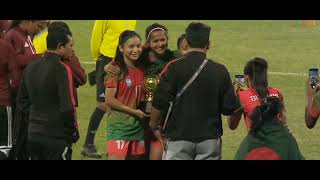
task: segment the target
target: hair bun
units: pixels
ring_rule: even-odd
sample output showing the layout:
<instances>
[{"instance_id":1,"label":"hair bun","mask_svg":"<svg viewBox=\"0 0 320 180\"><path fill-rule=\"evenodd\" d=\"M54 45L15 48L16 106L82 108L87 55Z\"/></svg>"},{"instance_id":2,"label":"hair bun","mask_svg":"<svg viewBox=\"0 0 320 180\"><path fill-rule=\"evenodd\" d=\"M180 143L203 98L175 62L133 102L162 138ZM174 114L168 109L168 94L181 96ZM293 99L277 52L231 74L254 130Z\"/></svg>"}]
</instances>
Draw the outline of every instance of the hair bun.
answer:
<instances>
[{"instance_id":1,"label":"hair bun","mask_svg":"<svg viewBox=\"0 0 320 180\"><path fill-rule=\"evenodd\" d=\"M262 113L268 112L267 111L267 110L270 104L266 99L264 99L260 106L260 109Z\"/></svg>"},{"instance_id":2,"label":"hair bun","mask_svg":"<svg viewBox=\"0 0 320 180\"><path fill-rule=\"evenodd\" d=\"M260 109L261 107L261 112L264 114L270 114L275 115L279 113L280 113L280 112L282 108L281 102L280 102L281 100L277 97L267 97L269 98L265 99L263 103L262 102Z\"/></svg>"}]
</instances>

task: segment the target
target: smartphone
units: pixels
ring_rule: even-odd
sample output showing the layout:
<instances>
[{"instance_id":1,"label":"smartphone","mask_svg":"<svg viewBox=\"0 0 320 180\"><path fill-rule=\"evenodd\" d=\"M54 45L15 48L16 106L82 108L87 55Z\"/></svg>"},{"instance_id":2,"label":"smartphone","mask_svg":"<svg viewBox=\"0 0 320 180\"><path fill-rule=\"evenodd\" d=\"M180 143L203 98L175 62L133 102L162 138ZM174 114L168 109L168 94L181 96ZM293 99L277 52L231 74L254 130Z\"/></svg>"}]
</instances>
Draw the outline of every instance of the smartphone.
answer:
<instances>
[{"instance_id":1,"label":"smartphone","mask_svg":"<svg viewBox=\"0 0 320 180\"><path fill-rule=\"evenodd\" d=\"M235 76L235 83L240 85L241 87L245 87L245 82L244 75L242 74L238 74L236 75Z\"/></svg>"},{"instance_id":2,"label":"smartphone","mask_svg":"<svg viewBox=\"0 0 320 180\"><path fill-rule=\"evenodd\" d=\"M318 69L316 68L310 68L309 71L309 76L311 80L310 79L310 84L313 89L314 89L316 85L319 80L319 78Z\"/></svg>"}]
</instances>

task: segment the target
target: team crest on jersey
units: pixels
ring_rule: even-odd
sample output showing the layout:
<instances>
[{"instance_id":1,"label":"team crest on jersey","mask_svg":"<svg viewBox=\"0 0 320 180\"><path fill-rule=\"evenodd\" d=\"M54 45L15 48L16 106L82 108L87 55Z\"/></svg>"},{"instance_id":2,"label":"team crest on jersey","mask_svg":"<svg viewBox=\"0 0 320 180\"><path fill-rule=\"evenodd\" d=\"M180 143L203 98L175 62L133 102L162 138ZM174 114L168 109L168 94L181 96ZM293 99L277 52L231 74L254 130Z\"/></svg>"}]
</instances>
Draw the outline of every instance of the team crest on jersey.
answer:
<instances>
[{"instance_id":1,"label":"team crest on jersey","mask_svg":"<svg viewBox=\"0 0 320 180\"><path fill-rule=\"evenodd\" d=\"M133 82L132 83L132 79L128 77L128 78L125 79L125 84L126 82L127 87L131 87Z\"/></svg>"},{"instance_id":2,"label":"team crest on jersey","mask_svg":"<svg viewBox=\"0 0 320 180\"><path fill-rule=\"evenodd\" d=\"M29 47L29 45L26 41L24 47Z\"/></svg>"}]
</instances>

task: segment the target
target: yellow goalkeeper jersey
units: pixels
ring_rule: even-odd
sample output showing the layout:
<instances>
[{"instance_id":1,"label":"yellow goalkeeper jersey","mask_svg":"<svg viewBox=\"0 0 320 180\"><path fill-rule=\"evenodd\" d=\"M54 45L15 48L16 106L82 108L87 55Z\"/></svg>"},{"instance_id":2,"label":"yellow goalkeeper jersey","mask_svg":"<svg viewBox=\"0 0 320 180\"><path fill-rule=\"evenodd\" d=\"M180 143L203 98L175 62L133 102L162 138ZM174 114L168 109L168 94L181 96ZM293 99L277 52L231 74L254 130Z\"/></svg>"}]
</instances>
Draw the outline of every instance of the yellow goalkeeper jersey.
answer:
<instances>
[{"instance_id":1,"label":"yellow goalkeeper jersey","mask_svg":"<svg viewBox=\"0 0 320 180\"><path fill-rule=\"evenodd\" d=\"M47 30L44 31L34 37L33 42L35 49L37 54L43 54L47 49L46 36L47 38L48 32Z\"/></svg>"},{"instance_id":2,"label":"yellow goalkeeper jersey","mask_svg":"<svg viewBox=\"0 0 320 180\"><path fill-rule=\"evenodd\" d=\"M92 57L95 61L98 60L98 59L101 54L108 57L113 58L115 57L116 49L118 45L118 43L119 37L122 32L126 30L135 30L136 26L137 20L96 20L92 31L91 42L91 49Z\"/></svg>"}]
</instances>

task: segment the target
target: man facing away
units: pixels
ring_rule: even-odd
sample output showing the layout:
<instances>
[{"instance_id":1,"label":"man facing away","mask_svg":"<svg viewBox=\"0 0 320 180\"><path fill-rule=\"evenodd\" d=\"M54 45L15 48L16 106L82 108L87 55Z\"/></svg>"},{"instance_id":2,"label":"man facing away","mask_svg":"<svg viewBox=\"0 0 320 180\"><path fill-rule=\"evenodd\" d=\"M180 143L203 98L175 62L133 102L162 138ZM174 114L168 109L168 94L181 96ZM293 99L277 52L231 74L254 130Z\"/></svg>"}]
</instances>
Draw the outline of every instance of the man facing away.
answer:
<instances>
[{"instance_id":1,"label":"man facing away","mask_svg":"<svg viewBox=\"0 0 320 180\"><path fill-rule=\"evenodd\" d=\"M225 115L229 115L241 107L239 101L235 95L229 72L226 67L212 60L209 60L192 83L186 89L172 109L170 117L166 123L164 134L166 138L163 157L164 160L208 160L221 159L221 137L223 133L221 114ZM191 78L202 64L207 57L206 53L210 47L210 42L209 40L211 28L205 24L199 23L191 23L186 30L186 39L189 49L187 54L179 60L172 61L165 71L156 90L151 111L151 120L150 125L158 139L162 140L160 137L162 126L161 119L161 115L168 110L169 102L175 99L176 95Z\"/></svg>"}]
</instances>

